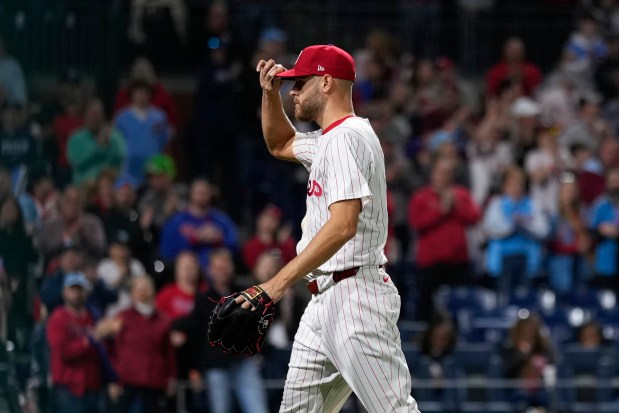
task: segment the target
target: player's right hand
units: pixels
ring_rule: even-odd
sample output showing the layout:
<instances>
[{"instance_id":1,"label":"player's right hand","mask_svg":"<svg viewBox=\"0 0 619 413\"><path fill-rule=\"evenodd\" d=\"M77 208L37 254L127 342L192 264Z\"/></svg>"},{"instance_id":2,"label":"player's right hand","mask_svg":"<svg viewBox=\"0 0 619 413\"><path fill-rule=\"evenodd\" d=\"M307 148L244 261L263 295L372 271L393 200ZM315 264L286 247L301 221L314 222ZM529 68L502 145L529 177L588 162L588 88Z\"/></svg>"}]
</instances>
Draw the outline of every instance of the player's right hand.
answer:
<instances>
[{"instance_id":1,"label":"player's right hand","mask_svg":"<svg viewBox=\"0 0 619 413\"><path fill-rule=\"evenodd\" d=\"M275 75L282 72L286 70L281 64L276 64L274 60L271 59L267 61L261 59L256 68L256 71L259 72L260 84L261 88L266 92L278 92L281 87L282 81L280 78L275 77Z\"/></svg>"}]
</instances>

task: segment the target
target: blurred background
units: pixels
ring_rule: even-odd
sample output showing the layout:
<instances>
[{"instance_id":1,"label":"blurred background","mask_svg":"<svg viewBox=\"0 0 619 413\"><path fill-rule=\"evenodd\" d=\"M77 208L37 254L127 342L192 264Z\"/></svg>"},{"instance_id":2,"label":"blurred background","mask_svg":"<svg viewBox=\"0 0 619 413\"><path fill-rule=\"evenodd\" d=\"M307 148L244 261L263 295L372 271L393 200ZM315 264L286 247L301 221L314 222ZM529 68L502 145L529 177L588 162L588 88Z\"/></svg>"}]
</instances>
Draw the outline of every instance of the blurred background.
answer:
<instances>
[{"instance_id":1,"label":"blurred background","mask_svg":"<svg viewBox=\"0 0 619 413\"><path fill-rule=\"evenodd\" d=\"M312 2L260 0L1 0L0 5L0 412L173 412L278 412L293 336L309 296L302 282L278 304L277 317L262 355L249 359L232 358L210 348L206 333L209 314L218 298L269 278L294 257L305 207L307 173L302 166L273 160L262 141L259 115L261 94L255 69L258 60L272 58L290 69L301 49L311 44L332 43L351 52L358 68L353 97L357 114L370 120L380 139L386 162L390 224L386 250L389 272L402 295L401 340L413 379L413 392L423 412L619 412L619 313L616 309L619 275L619 4L616 0L316 0ZM353 395L342 411L365 412ZM301 132L318 126L294 121Z\"/></svg>"}]
</instances>

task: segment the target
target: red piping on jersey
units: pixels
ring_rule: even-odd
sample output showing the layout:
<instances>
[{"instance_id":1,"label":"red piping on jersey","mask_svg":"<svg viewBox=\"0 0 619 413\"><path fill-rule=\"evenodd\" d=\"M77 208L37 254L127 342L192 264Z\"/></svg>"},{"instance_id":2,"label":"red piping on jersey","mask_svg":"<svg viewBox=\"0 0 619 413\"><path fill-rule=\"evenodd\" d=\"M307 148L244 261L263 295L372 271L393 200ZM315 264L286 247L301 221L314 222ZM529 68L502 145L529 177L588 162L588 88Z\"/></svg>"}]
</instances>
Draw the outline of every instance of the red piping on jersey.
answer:
<instances>
[{"instance_id":1,"label":"red piping on jersey","mask_svg":"<svg viewBox=\"0 0 619 413\"><path fill-rule=\"evenodd\" d=\"M334 122L324 129L322 133L323 135L325 134L339 125L349 118L354 117L354 115L348 115Z\"/></svg>"}]
</instances>

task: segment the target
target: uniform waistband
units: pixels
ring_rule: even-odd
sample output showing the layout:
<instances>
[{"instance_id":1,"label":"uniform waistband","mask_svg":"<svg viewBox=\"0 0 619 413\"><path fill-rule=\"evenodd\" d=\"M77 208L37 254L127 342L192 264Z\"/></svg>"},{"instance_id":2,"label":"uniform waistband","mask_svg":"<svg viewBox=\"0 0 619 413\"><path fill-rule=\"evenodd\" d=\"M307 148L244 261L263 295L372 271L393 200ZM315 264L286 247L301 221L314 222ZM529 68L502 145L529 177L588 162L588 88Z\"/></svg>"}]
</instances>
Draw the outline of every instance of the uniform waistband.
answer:
<instances>
[{"instance_id":1,"label":"uniform waistband","mask_svg":"<svg viewBox=\"0 0 619 413\"><path fill-rule=\"evenodd\" d=\"M334 284L336 284L344 279L349 278L355 276L362 267L354 267L344 270L340 271L336 271L332 273L332 277ZM307 282L307 287L311 294L314 295L318 294L320 291L319 287L318 280L314 279ZM376 266L381 269L385 267L382 265Z\"/></svg>"}]
</instances>

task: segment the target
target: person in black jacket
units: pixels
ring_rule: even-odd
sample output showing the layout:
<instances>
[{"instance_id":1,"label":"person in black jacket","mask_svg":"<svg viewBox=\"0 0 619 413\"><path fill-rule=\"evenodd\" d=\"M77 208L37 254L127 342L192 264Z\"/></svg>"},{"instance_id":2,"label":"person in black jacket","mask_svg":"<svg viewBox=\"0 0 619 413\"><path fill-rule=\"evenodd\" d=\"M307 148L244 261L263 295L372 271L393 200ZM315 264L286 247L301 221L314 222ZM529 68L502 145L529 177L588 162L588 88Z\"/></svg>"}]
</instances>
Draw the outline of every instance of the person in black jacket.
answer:
<instances>
[{"instance_id":1,"label":"person in black jacket","mask_svg":"<svg viewBox=\"0 0 619 413\"><path fill-rule=\"evenodd\" d=\"M217 302L223 297L246 288L234 284L234 278L235 270L231 253L224 248L211 252L208 268L209 289L197 297L193 312L189 316L176 320L172 329L185 334L189 345L196 351L192 354L199 354L193 367L202 373L207 386L209 407L212 413L227 413L232 412L233 404L230 390L234 391L242 411L246 413L267 413L266 395L256 358L241 358L222 353L220 349L211 347L208 340L208 331L207 326L212 312Z\"/></svg>"}]
</instances>

